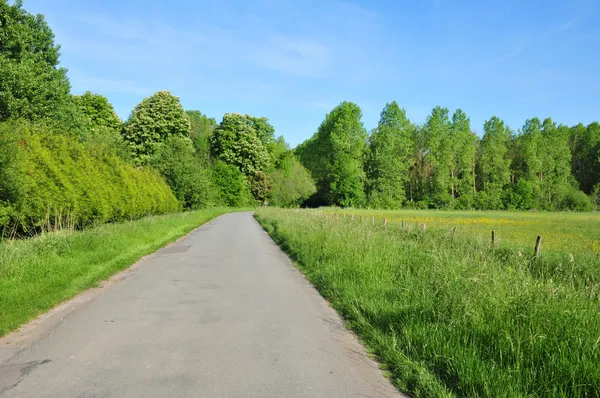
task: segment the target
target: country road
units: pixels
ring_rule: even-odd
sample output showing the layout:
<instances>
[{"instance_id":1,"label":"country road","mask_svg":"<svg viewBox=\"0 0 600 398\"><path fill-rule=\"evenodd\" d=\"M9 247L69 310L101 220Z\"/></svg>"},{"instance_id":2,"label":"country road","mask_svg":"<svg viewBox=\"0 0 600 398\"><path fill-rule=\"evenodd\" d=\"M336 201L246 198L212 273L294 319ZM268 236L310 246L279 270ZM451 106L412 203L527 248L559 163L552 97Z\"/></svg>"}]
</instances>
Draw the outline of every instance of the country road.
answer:
<instances>
[{"instance_id":1,"label":"country road","mask_svg":"<svg viewBox=\"0 0 600 398\"><path fill-rule=\"evenodd\" d=\"M401 396L382 375L376 364L368 358L354 336L345 329L337 315L273 242L249 213L232 213L217 218L179 241L142 260L118 282L101 289L92 298L75 300L39 321L34 326L0 339L0 397L382 397Z\"/></svg>"}]
</instances>

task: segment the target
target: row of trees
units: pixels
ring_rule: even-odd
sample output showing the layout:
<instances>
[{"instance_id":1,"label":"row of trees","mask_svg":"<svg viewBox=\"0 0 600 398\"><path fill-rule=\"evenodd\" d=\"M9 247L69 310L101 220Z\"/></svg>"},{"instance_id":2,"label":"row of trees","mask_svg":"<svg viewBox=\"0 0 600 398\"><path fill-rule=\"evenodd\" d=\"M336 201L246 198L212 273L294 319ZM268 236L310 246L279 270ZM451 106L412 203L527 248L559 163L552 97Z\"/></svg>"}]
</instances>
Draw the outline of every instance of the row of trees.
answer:
<instances>
[{"instance_id":1,"label":"row of trees","mask_svg":"<svg viewBox=\"0 0 600 398\"><path fill-rule=\"evenodd\" d=\"M315 134L296 148L296 153L315 178L318 191L311 199L313 204L384 208L414 207L423 208L498 209L591 210L600 200L600 124L580 125L572 127L558 125L549 118L542 121L537 118L528 120L519 132L512 131L498 116L485 121L482 138L472 132L469 118L460 108L451 116L447 108L435 107L423 125L414 125L406 116L406 112L395 102L387 104L383 110L378 125L369 135L363 125L361 110L355 103L343 102L327 115Z\"/></svg>"},{"instance_id":2,"label":"row of trees","mask_svg":"<svg viewBox=\"0 0 600 398\"><path fill-rule=\"evenodd\" d=\"M268 202L283 206L299 205L316 190L311 178L282 138L275 139L274 130L266 118L227 113L219 123L195 110L184 110L178 98L165 91L160 91L140 102L125 122L121 121L106 98L98 94L72 95L65 69L59 66L59 46L55 45L52 32L41 15L34 16L26 12L19 0L10 5L7 0L0 0L0 229L26 232L68 224L78 226L138 217L181 209L194 209L211 206L247 206Z\"/></svg>"}]
</instances>

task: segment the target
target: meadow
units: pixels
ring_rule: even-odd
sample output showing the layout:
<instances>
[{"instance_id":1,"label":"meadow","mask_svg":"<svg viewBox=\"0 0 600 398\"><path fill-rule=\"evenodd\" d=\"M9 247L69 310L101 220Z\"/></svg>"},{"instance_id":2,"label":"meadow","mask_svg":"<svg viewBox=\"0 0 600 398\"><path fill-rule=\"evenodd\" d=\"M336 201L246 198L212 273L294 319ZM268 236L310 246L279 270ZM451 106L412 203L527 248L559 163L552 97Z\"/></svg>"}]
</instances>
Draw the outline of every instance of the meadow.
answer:
<instances>
[{"instance_id":1,"label":"meadow","mask_svg":"<svg viewBox=\"0 0 600 398\"><path fill-rule=\"evenodd\" d=\"M538 234L543 237L543 250L552 252L581 253L589 253L596 254L600 253L600 212L585 212L581 213L567 212L517 212L495 211L453 211L431 210L378 210L329 208L324 211L342 215L346 214L369 218L376 216L376 222L382 223L385 217L389 223L401 223L403 219L406 224L425 224L429 227L450 230L457 226L457 234L469 236L473 239L490 240L491 230L495 231L497 244L533 249Z\"/></svg>"},{"instance_id":2,"label":"meadow","mask_svg":"<svg viewBox=\"0 0 600 398\"><path fill-rule=\"evenodd\" d=\"M0 241L0 337L63 301L69 299L85 289L93 287L99 282L126 268L142 257L185 235L197 227L217 216L233 210L224 208L214 208L187 212L148 217L138 220L101 225L81 231L66 230L46 233L27 239Z\"/></svg>"},{"instance_id":3,"label":"meadow","mask_svg":"<svg viewBox=\"0 0 600 398\"><path fill-rule=\"evenodd\" d=\"M600 262L590 239L598 235L598 214L467 213L353 210L300 210L258 209L256 218L358 335L367 348L375 355L390 378L399 389L416 397L476 396L481 397L598 397L600 392ZM533 245L538 234L548 238L554 233L569 237L554 245L547 239L539 257L533 257ZM490 241L490 229L497 229L500 240L493 247ZM451 230L455 225L458 230L453 238ZM373 226L371 216L377 217Z\"/></svg>"}]
</instances>

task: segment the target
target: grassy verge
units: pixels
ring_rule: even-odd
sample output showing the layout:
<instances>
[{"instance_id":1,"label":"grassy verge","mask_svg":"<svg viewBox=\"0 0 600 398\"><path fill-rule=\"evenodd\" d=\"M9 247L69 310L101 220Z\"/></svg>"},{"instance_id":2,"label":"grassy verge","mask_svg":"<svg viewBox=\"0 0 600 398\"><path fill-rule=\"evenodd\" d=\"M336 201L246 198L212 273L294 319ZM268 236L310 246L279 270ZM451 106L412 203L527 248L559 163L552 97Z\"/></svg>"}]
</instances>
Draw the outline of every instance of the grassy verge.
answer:
<instances>
[{"instance_id":1,"label":"grassy verge","mask_svg":"<svg viewBox=\"0 0 600 398\"><path fill-rule=\"evenodd\" d=\"M0 337L48 309L126 268L140 258L185 235L197 227L217 216L232 211L229 209L207 209L197 211L150 217L134 221L103 225L83 231L47 233L30 239L0 242Z\"/></svg>"},{"instance_id":2,"label":"grassy verge","mask_svg":"<svg viewBox=\"0 0 600 398\"><path fill-rule=\"evenodd\" d=\"M576 287L565 281L538 277L530 271L543 262L509 249L500 250L469 239L451 239L446 230L402 228L398 225L376 225L321 212L261 209L256 214L257 219L270 234L290 255L313 283L358 334L365 345L376 354L398 388L419 397L460 396L503 397L568 397L579 396L596 397L600 395L600 316L598 294L590 294L595 285Z\"/></svg>"}]
</instances>

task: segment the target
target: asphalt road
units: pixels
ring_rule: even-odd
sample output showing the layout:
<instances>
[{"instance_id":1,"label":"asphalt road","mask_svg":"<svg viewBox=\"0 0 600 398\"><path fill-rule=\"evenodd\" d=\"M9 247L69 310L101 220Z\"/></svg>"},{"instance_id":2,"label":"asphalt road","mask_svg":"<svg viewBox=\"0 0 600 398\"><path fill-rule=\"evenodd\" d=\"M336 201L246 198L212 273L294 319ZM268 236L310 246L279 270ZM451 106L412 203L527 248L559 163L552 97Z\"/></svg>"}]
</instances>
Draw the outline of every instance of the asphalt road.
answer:
<instances>
[{"instance_id":1,"label":"asphalt road","mask_svg":"<svg viewBox=\"0 0 600 398\"><path fill-rule=\"evenodd\" d=\"M144 259L118 281L67 303L28 327L0 340L0 397L382 397L399 396L358 342L343 326L338 316L318 294L260 227L250 213L232 213L217 218L176 243Z\"/></svg>"}]
</instances>

